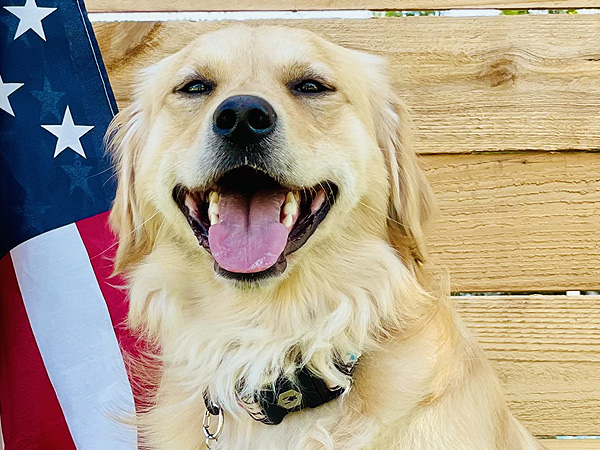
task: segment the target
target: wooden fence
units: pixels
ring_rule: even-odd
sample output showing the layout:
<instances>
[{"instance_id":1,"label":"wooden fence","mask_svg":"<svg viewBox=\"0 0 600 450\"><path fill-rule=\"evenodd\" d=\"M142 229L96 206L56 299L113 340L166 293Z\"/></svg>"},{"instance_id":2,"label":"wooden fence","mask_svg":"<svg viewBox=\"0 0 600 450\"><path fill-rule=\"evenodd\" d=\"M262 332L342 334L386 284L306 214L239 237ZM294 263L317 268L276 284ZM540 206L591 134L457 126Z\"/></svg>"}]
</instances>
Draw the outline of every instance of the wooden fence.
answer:
<instances>
[{"instance_id":1,"label":"wooden fence","mask_svg":"<svg viewBox=\"0 0 600 450\"><path fill-rule=\"evenodd\" d=\"M268 20L272 23L311 29L345 46L384 55L390 60L395 86L414 113L417 150L439 200L441 214L431 242L434 255L449 269L454 292L502 292L514 295L456 297L459 310L484 347L500 375L513 411L534 434L549 437L560 435L600 435L600 296L525 295L521 293L575 290L600 290L600 43L600 15L523 15L488 17L383 17L368 19ZM542 1L428 0L244 0L239 2L179 0L168 2L121 0L88 0L89 11L166 11L389 9L510 8L567 8L596 6L587 0ZM95 23L95 29L120 107L129 102L129 82L138 68L182 47L197 34L227 26L230 22L135 22ZM545 445L550 449L600 449L600 441L564 441L548 439Z\"/></svg>"}]
</instances>

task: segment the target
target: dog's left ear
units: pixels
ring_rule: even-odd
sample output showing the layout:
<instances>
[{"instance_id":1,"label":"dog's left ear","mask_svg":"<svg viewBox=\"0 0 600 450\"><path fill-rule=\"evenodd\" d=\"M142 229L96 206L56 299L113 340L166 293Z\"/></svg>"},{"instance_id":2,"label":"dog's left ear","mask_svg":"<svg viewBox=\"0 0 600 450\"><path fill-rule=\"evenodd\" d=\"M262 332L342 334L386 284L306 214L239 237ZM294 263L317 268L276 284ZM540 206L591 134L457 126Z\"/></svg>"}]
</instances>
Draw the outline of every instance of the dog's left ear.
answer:
<instances>
[{"instance_id":1,"label":"dog's left ear","mask_svg":"<svg viewBox=\"0 0 600 450\"><path fill-rule=\"evenodd\" d=\"M425 233L426 225L434 210L434 197L430 186L418 163L411 141L411 130L412 124L406 107L394 93L384 74L380 62L375 93L371 98L377 140L387 164L390 186L390 194L388 212L388 226L390 241L400 252L408 255L418 262L423 263L427 260L427 247Z\"/></svg>"},{"instance_id":2,"label":"dog's left ear","mask_svg":"<svg viewBox=\"0 0 600 450\"><path fill-rule=\"evenodd\" d=\"M136 170L136 162L146 143L149 118L151 111L151 94L153 90L143 88L149 85L156 68L152 66L139 73L131 104L122 110L115 116L110 124L105 137L105 147L112 157L115 164L118 177L117 191L110 213L110 224L118 239L118 246L114 263L115 273L121 272L142 259L151 250L157 231L157 222L147 205L142 203L138 194L138 186Z\"/></svg>"},{"instance_id":3,"label":"dog's left ear","mask_svg":"<svg viewBox=\"0 0 600 450\"><path fill-rule=\"evenodd\" d=\"M157 96L154 86L161 81L157 79L162 65L166 63L167 58L140 71L131 86L133 94L130 104L116 115L111 122L105 136L105 146L113 159L118 177L117 190L110 214L110 223L119 240L114 263L115 273L124 271L137 263L150 253L163 220L152 211L156 210L140 194L140 185L136 171L140 157L146 144Z\"/></svg>"},{"instance_id":4,"label":"dog's left ear","mask_svg":"<svg viewBox=\"0 0 600 450\"><path fill-rule=\"evenodd\" d=\"M146 252L144 248L148 247L147 218L143 218L142 211L137 198L136 184L135 161L144 141L141 128L141 113L134 103L118 113L112 121L105 137L105 144L115 163L118 179L117 191L110 213L110 223L119 240L114 265L115 273L121 272L133 263L139 261Z\"/></svg>"}]
</instances>

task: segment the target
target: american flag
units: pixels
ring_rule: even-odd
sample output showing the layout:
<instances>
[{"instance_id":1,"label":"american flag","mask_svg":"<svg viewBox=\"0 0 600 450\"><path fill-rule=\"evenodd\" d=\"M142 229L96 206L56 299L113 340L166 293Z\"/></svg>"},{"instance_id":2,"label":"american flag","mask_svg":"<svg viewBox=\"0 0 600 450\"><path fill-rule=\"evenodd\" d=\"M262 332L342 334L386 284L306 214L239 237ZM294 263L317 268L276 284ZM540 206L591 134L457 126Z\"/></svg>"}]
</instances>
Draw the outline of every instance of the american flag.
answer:
<instances>
[{"instance_id":1,"label":"american flag","mask_svg":"<svg viewBox=\"0 0 600 450\"><path fill-rule=\"evenodd\" d=\"M136 431L116 421L114 417L131 417L136 409L122 350L134 342L122 326L126 311L125 295L114 278L110 278L114 239L107 227L107 214L115 189L114 173L102 146L103 134L117 109L82 0L0 0L0 202L0 419L6 450L133 450L137 448Z\"/></svg>"}]
</instances>

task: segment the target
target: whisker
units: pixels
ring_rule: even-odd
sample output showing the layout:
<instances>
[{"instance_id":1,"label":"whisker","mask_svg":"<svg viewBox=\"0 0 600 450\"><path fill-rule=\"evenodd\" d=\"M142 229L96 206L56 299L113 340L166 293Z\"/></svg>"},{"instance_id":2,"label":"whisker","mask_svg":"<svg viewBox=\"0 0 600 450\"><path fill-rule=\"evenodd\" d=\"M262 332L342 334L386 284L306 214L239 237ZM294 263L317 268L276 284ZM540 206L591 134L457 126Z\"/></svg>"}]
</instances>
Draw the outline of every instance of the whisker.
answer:
<instances>
[{"instance_id":1,"label":"whisker","mask_svg":"<svg viewBox=\"0 0 600 450\"><path fill-rule=\"evenodd\" d=\"M165 223L166 219L163 218L163 220L160 225L156 235L154 241L152 248L152 251L154 251L159 236L163 226Z\"/></svg>"},{"instance_id":2,"label":"whisker","mask_svg":"<svg viewBox=\"0 0 600 450\"><path fill-rule=\"evenodd\" d=\"M115 169L112 165L107 168L103 170L88 177L88 179L90 179L101 175L108 171L111 171Z\"/></svg>"},{"instance_id":3,"label":"whisker","mask_svg":"<svg viewBox=\"0 0 600 450\"><path fill-rule=\"evenodd\" d=\"M126 235L126 237L129 236L134 233L140 228L154 218L159 212L158 211L154 213L154 214L141 224L139 225ZM90 260L98 257L102 255L111 249L118 245L118 241L117 241L101 252L91 257L90 256Z\"/></svg>"},{"instance_id":4,"label":"whisker","mask_svg":"<svg viewBox=\"0 0 600 450\"><path fill-rule=\"evenodd\" d=\"M116 172L112 174L111 175L111 176L106 179L102 186L102 188L104 188L108 182L112 180L112 179L117 177L117 173Z\"/></svg>"},{"instance_id":5,"label":"whisker","mask_svg":"<svg viewBox=\"0 0 600 450\"><path fill-rule=\"evenodd\" d=\"M387 219L404 227L405 225L389 216L389 215L382 213L374 208L367 204L362 201L359 201L360 204L373 211L387 218Z\"/></svg>"}]
</instances>

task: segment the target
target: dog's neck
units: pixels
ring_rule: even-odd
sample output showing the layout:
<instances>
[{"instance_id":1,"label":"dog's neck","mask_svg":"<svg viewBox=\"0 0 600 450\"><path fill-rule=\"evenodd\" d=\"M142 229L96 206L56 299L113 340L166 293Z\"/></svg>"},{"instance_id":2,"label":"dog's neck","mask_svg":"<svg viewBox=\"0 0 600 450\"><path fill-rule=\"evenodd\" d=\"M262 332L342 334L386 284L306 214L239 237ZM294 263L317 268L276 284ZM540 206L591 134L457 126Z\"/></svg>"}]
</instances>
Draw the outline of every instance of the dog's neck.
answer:
<instances>
[{"instance_id":1,"label":"dog's neck","mask_svg":"<svg viewBox=\"0 0 600 450\"><path fill-rule=\"evenodd\" d=\"M422 311L432 300L389 246L383 242L371 241L347 249L347 258L357 259L338 271L334 261L326 255L306 266L298 265L276 289L255 289L244 291L225 285L211 273L193 269L205 265L198 263L187 264L185 269L164 266L177 250L167 246L157 247L147 261L131 275L130 323L135 327L144 327L146 333L163 348L162 364L170 379L178 384L201 404L204 391L208 389L213 400L230 414L245 414L238 403L238 396L252 396L266 384L275 382L282 375L290 377L303 366L332 386L347 386L350 380L336 368L336 356L347 353L364 354L377 349L386 336L403 329L419 317ZM240 380L245 380L242 392L235 392ZM344 249L339 249L344 262ZM159 273L173 275L157 277Z\"/></svg>"},{"instance_id":2,"label":"dog's neck","mask_svg":"<svg viewBox=\"0 0 600 450\"><path fill-rule=\"evenodd\" d=\"M315 408L335 399L349 391L351 384L344 387L328 385L326 381L310 371L307 367L303 366L296 370L292 378L282 375L273 383L263 386L261 390L250 396L238 395L238 403L256 421L269 425L278 425L290 413L299 411L306 408ZM339 355L337 359L337 367L340 372L348 377L350 381L360 355L347 351L343 356ZM219 416L221 412L219 405L213 402L207 389L204 395L206 409L212 416ZM243 382L237 387L238 393L243 388Z\"/></svg>"}]
</instances>

